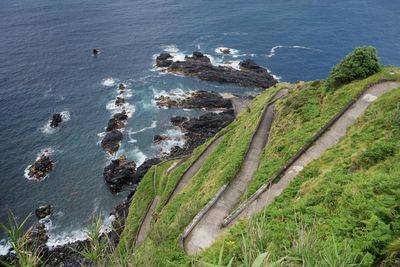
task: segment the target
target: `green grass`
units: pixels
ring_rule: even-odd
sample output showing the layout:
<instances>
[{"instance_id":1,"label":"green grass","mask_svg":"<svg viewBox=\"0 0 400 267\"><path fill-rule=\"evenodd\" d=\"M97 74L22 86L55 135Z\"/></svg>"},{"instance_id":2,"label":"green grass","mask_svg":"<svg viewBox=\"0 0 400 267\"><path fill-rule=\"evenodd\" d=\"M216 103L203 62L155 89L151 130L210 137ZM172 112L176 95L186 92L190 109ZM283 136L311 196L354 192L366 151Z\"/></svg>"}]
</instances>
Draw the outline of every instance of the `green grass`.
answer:
<instances>
[{"instance_id":1,"label":"green grass","mask_svg":"<svg viewBox=\"0 0 400 267\"><path fill-rule=\"evenodd\" d=\"M397 234L385 232L377 251L368 250L375 246L376 236L371 236L370 244L366 241L356 241L351 234L380 221L366 221L362 223L358 220L372 214L355 216L343 202L342 212L337 210L336 196L345 191L349 176L359 178L354 185L358 192L365 192L359 188L364 175L373 171L382 162L387 162L396 157L391 146L380 148L380 143L376 143L378 148L369 151L364 147L373 143L370 139L358 147L355 140L347 141L346 152L339 149L346 142L330 150L319 160L310 164L290 186L270 207L265 213L255 217L255 223L243 222L234 227L224 243L222 238L213 247L195 259L186 255L178 244L179 237L193 218L225 183L231 180L239 169L263 108L273 94L281 88L291 88L289 95L278 101L276 107L276 118L272 127L269 142L264 149L259 168L242 200L251 194L302 147L328 121L366 86L377 81L400 79L400 69L392 67L385 67L379 73L361 81L356 81L332 91L325 90L323 81L292 84L280 84L260 94L253 102L249 109L241 113L233 123L218 133L216 137L224 135L221 142L207 158L201 169L191 180L181 193L165 206L162 205L184 172L212 140L199 147L188 160L167 175L157 170L157 183L153 183L149 177L154 176L155 169L151 169L139 186L132 202L126 226L119 249L129 255L126 262L133 266L186 266L197 265L201 262L213 263L219 256L222 244L225 243L224 264L228 264L230 259L234 258L234 266L254 261L260 253L268 252L268 261L279 266L285 262L292 262L294 266L310 256L299 255L301 240L298 220L301 220L305 230L318 233L313 239L315 243L308 243L309 253L321 253L316 259L337 263L340 255L345 256L346 263L363 261L365 265L384 257L383 248ZM126 251L126 244L132 249L136 232L147 208L156 194L162 198L157 209L157 218L153 223L147 240L137 249ZM384 108L383 114L393 112L393 116L385 116L392 120L392 125L400 125L400 113L389 109L393 106L383 104L379 106L375 104L373 109ZM352 128L351 132L358 130L360 135L372 136L371 131L376 125L370 126L365 123ZM368 167L358 166L354 173L346 173L339 164L346 161L346 169L359 162L368 162ZM361 202L352 205L380 203L380 199L365 199L360 196ZM380 170L368 177L372 178L379 174L383 180L392 177L392 173L385 176ZM256 243L258 249L252 249L253 245L244 251L243 244ZM393 102L386 95L378 103ZM363 243L368 247L363 250L356 246L356 242ZM371 182L363 188L373 189L375 185ZM375 134L389 131L378 127ZM390 95L399 101L397 92ZM327 209L324 205L331 205L332 210ZM387 212L387 206L380 211ZM387 203L394 204L393 198ZM251 233L247 238L243 233ZM370 160L368 154L374 155ZM364 212L365 206L359 210Z\"/></svg>"},{"instance_id":2,"label":"green grass","mask_svg":"<svg viewBox=\"0 0 400 267\"><path fill-rule=\"evenodd\" d=\"M366 86L374 82L385 79L400 79L400 70L396 68L387 67L377 74L363 80L357 81L341 87L335 91L331 92L327 92L322 83L315 82L311 82L300 85L297 90L291 90L289 96L278 103L276 110L276 117L270 133L269 140L261 156L260 166L242 199L243 200L252 194L264 183L279 169L318 132L318 130L322 127L342 108L353 98L359 94ZM305 88L309 88L306 90L301 90Z\"/></svg>"},{"instance_id":3,"label":"green grass","mask_svg":"<svg viewBox=\"0 0 400 267\"><path fill-rule=\"evenodd\" d=\"M340 264L337 259L346 259L357 266L375 266L384 260L387 254L394 255L391 249L400 235L400 145L398 141L400 137L400 124L395 122L400 114L400 89L396 89L382 97L368 108L365 114L349 129L348 134L340 143L327 151L321 158L310 163L278 198L261 213L252 218L252 221L242 221L232 228L227 235L201 256L200 260L209 261L215 259L224 243L227 261L234 257L236 265L242 263L250 252L243 253L243 235L254 243L251 253L255 254L268 251L271 261L283 259L282 266L351 266L350 263ZM376 158L374 153L368 153L372 159L368 166L349 171L358 158L365 158L366 152L382 144L393 144L388 155ZM305 242L297 242L306 236L303 228L312 228L314 233L309 241L307 237ZM336 264L319 265L314 262L318 260L328 259ZM299 227L299 220L304 227ZM332 247L333 242L338 245ZM330 247L328 251L323 251Z\"/></svg>"},{"instance_id":4,"label":"green grass","mask_svg":"<svg viewBox=\"0 0 400 267\"><path fill-rule=\"evenodd\" d=\"M149 234L148 240L139 248L135 252L131 259L138 265L149 266L163 266L166 262L172 264L183 264L190 260L179 247L177 240L184 229L201 209L214 195L224 183L232 179L239 168L261 115L263 109L272 95L285 86L284 84L265 92L254 100L249 110L239 115L237 119L231 124L220 132L216 137L224 134L223 140L219 143L208 157L199 171L191 180L184 190L169 203L159 211L157 222L153 226ZM190 159L171 172L168 176L165 189L165 192L170 192L188 167L208 145L205 144L196 150ZM143 210L151 200L149 197L146 203L140 203L141 208L134 208L135 202L132 203L127 225L129 227L137 225L131 222L132 218L143 217L143 212L141 216L130 214L138 209ZM132 237L130 229L123 234L125 242ZM149 186L141 185L142 187L138 189L137 195L142 190L152 190ZM169 194L165 193L161 197L160 203L163 203ZM146 192L141 194L150 194Z\"/></svg>"}]
</instances>

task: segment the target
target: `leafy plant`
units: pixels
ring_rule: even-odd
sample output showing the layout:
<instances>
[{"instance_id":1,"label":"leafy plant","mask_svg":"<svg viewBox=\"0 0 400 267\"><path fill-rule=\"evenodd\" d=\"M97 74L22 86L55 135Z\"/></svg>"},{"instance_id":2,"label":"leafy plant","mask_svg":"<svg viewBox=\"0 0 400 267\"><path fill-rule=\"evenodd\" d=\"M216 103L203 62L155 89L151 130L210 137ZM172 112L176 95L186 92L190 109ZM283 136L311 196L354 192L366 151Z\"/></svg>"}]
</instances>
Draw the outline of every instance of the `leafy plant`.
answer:
<instances>
[{"instance_id":1,"label":"leafy plant","mask_svg":"<svg viewBox=\"0 0 400 267\"><path fill-rule=\"evenodd\" d=\"M26 226L31 214L26 217L21 223L19 223L13 213L10 210L9 216L9 220L7 225L0 223L0 228L8 235L12 249L16 256L17 262L12 262L11 264L6 262L0 262L6 266L14 266L14 264L25 267L37 267L41 262L41 253L40 249L36 248L28 248L28 238L31 232L32 228L30 227L25 231Z\"/></svg>"},{"instance_id":2,"label":"leafy plant","mask_svg":"<svg viewBox=\"0 0 400 267\"><path fill-rule=\"evenodd\" d=\"M345 57L342 61L333 68L327 80L327 87L331 89L335 89L342 85L349 83L354 80L367 78L367 77L380 71L381 68L380 61L375 48L370 46L363 46L356 49Z\"/></svg>"}]
</instances>

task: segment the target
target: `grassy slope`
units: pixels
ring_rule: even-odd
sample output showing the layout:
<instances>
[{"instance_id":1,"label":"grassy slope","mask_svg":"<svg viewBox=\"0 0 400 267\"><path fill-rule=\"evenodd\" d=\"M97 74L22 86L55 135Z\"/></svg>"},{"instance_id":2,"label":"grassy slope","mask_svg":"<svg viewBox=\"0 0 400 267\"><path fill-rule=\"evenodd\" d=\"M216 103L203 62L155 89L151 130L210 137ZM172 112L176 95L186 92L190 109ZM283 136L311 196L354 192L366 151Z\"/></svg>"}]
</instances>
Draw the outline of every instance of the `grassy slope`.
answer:
<instances>
[{"instance_id":1,"label":"grassy slope","mask_svg":"<svg viewBox=\"0 0 400 267\"><path fill-rule=\"evenodd\" d=\"M130 261L139 266L161 266L190 265L191 258L187 257L179 247L177 241L183 230L197 213L224 183L233 177L239 167L250 139L265 103L277 89L272 89L263 93L254 101L250 113L246 111L241 114L237 120L221 132L226 132L224 139L206 161L204 165L185 190L163 209L159 208L158 220L153 226L148 239L140 248L131 255ZM326 92L316 83L311 83L291 85L280 85L281 87L302 88L310 88L306 90L293 90L289 97L279 101L277 107L277 119L273 126L270 142L266 147L263 158L256 176L248 192L251 193L300 148L307 141L312 137L314 133L367 84L382 79L392 79L400 77L400 71L395 68L385 68L382 72L365 80L352 83L333 92ZM147 205L142 203L137 208L134 204L140 200L132 204L125 233L123 239L125 244L132 244L134 240L135 224L142 218ZM167 196L184 171L206 146L204 145L195 151L194 155L186 162L176 169L165 179L166 185L162 198ZM205 260L212 258L219 249L217 245L204 255ZM233 243L238 243L238 229L242 229L246 223L235 228ZM239 253L238 248L232 245L231 253ZM143 189L139 188L138 193L147 189L143 185Z\"/></svg>"},{"instance_id":2,"label":"grassy slope","mask_svg":"<svg viewBox=\"0 0 400 267\"><path fill-rule=\"evenodd\" d=\"M132 259L137 265L148 266L163 266L164 262L175 261L181 263L186 262L190 260L178 246L177 240L184 229L201 209L214 195L225 182L231 179L238 170L245 155L246 148L249 144L253 132L254 132L264 107L270 98L281 87L276 87L255 98L249 110L240 115L235 121L219 133L217 135L225 134L222 141L209 156L202 167L189 183L183 192L175 197L170 203L161 210L159 209L158 219L151 229L148 240L132 255ZM188 161L178 167L169 174L168 180L165 192L170 192L183 173L189 165L205 148L207 144L198 148ZM131 225L136 225L132 218L138 217L130 213L139 213L142 218L147 205L140 204L140 208L135 208L135 202L133 202L131 207L126 229L123 235L124 243L131 244L135 241L132 232ZM168 194L163 195L160 203L163 203ZM145 186L142 186L143 190L147 190ZM142 190L140 187L137 194Z\"/></svg>"},{"instance_id":3,"label":"grassy slope","mask_svg":"<svg viewBox=\"0 0 400 267\"><path fill-rule=\"evenodd\" d=\"M245 262L249 254L253 257L259 253L269 251L271 262L286 257L286 265L297 266L329 266L325 264L329 258L346 259L350 261L343 265L348 267L349 262L361 262L365 266L375 265L384 258L383 252L388 243L400 235L400 145L398 141L400 137L400 88L387 94L374 103L349 131L347 136L341 140L339 144L329 150L319 159L308 165L276 201L262 213L255 216L251 222L243 221L231 229L229 234L225 236L225 241L221 240L199 258L209 262L216 258L224 242L225 262L233 256L239 262ZM338 247L338 256L332 256L331 252ZM248 250L242 250L245 242ZM354 171L348 171L352 166Z\"/></svg>"}]
</instances>

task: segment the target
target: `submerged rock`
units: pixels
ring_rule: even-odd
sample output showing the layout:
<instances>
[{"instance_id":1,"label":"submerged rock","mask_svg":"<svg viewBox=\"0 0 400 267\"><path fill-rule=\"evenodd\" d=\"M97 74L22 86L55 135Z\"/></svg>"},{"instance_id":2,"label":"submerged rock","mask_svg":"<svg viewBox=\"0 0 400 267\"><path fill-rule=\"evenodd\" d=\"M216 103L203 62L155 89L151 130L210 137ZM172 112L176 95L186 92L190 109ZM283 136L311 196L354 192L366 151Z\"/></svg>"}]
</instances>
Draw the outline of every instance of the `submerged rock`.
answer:
<instances>
[{"instance_id":1,"label":"submerged rock","mask_svg":"<svg viewBox=\"0 0 400 267\"><path fill-rule=\"evenodd\" d=\"M158 56L156 60L156 65L159 67L167 67L168 72L183 74L183 75L196 77L202 80L213 81L224 83L234 83L242 86L266 88L270 87L277 83L273 76L269 73L267 69L262 68L253 61L248 59L241 62L239 70L226 66L214 66L209 58L200 52L193 52L193 56L186 56L184 61L172 61L170 54L163 53Z\"/></svg>"},{"instance_id":2,"label":"submerged rock","mask_svg":"<svg viewBox=\"0 0 400 267\"><path fill-rule=\"evenodd\" d=\"M108 152L109 154L113 154L118 151L118 150L120 146L120 142L121 142L123 138L123 134L120 131L116 130L111 130L113 131L109 131L101 142L101 144L102 148Z\"/></svg>"},{"instance_id":3,"label":"submerged rock","mask_svg":"<svg viewBox=\"0 0 400 267\"><path fill-rule=\"evenodd\" d=\"M113 193L119 192L125 185L139 182L135 175L136 171L136 165L134 161L127 161L125 156L120 156L119 159L113 160L109 165L104 168L103 176L108 186Z\"/></svg>"},{"instance_id":4,"label":"submerged rock","mask_svg":"<svg viewBox=\"0 0 400 267\"><path fill-rule=\"evenodd\" d=\"M38 219L42 219L52 214L52 209L51 205L47 204L42 206L41 206L35 210L35 214Z\"/></svg>"},{"instance_id":5,"label":"submerged rock","mask_svg":"<svg viewBox=\"0 0 400 267\"><path fill-rule=\"evenodd\" d=\"M62 115L59 113L55 113L54 115L53 113L52 119L50 123L50 127L55 128L59 126L59 125L63 120Z\"/></svg>"},{"instance_id":6,"label":"submerged rock","mask_svg":"<svg viewBox=\"0 0 400 267\"><path fill-rule=\"evenodd\" d=\"M47 152L46 151L29 167L28 172L28 176L40 181L40 180L44 179L53 168L54 167L54 163L50 158Z\"/></svg>"},{"instance_id":7,"label":"submerged rock","mask_svg":"<svg viewBox=\"0 0 400 267\"><path fill-rule=\"evenodd\" d=\"M189 109L198 108L204 108L208 109L219 108L223 108L228 109L232 108L232 103L230 99L224 99L220 94L213 92L200 90L193 92L188 92L185 96L178 98L167 96L162 96L155 98L157 106L161 107L165 107L172 108L170 107L187 108L191 108Z\"/></svg>"},{"instance_id":8,"label":"submerged rock","mask_svg":"<svg viewBox=\"0 0 400 267\"><path fill-rule=\"evenodd\" d=\"M171 138L167 135L163 134L159 135L155 135L153 138L153 143L158 144L162 142L163 141L170 139Z\"/></svg>"}]
</instances>

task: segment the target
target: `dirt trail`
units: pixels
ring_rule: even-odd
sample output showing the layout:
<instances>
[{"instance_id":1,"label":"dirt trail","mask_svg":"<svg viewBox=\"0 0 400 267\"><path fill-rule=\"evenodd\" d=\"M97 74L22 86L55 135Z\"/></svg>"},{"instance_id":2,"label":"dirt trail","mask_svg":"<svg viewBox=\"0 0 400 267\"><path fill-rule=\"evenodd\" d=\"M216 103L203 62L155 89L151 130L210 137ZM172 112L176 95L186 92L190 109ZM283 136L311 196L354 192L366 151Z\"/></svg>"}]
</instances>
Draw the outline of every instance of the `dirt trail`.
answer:
<instances>
[{"instance_id":1,"label":"dirt trail","mask_svg":"<svg viewBox=\"0 0 400 267\"><path fill-rule=\"evenodd\" d=\"M155 211L156 208L160 200L160 196L156 196L153 200L146 214L144 219L141 224L139 230L137 237L135 241L135 246L138 246L142 244L147 237Z\"/></svg>"},{"instance_id":2,"label":"dirt trail","mask_svg":"<svg viewBox=\"0 0 400 267\"><path fill-rule=\"evenodd\" d=\"M283 175L280 180L265 191L242 211L238 218L248 217L260 211L271 203L272 203L274 199L282 193L282 192L297 175L307 164L321 156L325 151L338 143L341 137L345 136L348 127L355 123L356 119L362 115L370 104L385 93L397 88L400 87L400 82L383 82L369 88L318 140L303 154L297 159ZM238 219L236 218L233 223Z\"/></svg>"},{"instance_id":3,"label":"dirt trail","mask_svg":"<svg viewBox=\"0 0 400 267\"><path fill-rule=\"evenodd\" d=\"M269 133L274 117L274 103L271 103L264 111L261 118L261 122L256 131L252 139L241 168L233 180L222 194L218 201L213 205L196 225L184 240L184 246L187 253L192 254L196 253L210 246L223 229L221 229L221 224L224 218L235 205L240 197L245 191L259 165L260 156L267 142ZM275 95L273 101L285 95L288 91L287 89L283 89Z\"/></svg>"}]
</instances>

